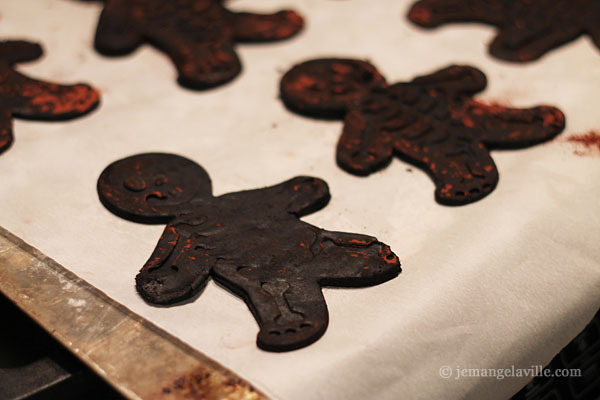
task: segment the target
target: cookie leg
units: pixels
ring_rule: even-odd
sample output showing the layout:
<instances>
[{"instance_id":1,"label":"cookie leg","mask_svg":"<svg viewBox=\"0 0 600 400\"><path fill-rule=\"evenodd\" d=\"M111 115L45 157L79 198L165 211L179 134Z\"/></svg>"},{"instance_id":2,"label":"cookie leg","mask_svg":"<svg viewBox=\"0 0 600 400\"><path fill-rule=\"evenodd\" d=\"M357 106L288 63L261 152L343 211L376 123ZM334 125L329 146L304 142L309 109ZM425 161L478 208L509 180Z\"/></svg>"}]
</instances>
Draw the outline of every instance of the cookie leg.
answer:
<instances>
[{"instance_id":1,"label":"cookie leg","mask_svg":"<svg viewBox=\"0 0 600 400\"><path fill-rule=\"evenodd\" d=\"M269 294L278 307L279 313L275 318L264 320L257 338L257 343L260 348L270 351L285 351L297 349L311 344L323 335L328 325L328 314L326 304L320 286L315 282L299 282L271 281L262 283L261 289Z\"/></svg>"},{"instance_id":2,"label":"cookie leg","mask_svg":"<svg viewBox=\"0 0 600 400\"><path fill-rule=\"evenodd\" d=\"M232 43L227 40L210 40L202 41L189 39L185 34L174 35L164 38L154 36L154 42L168 54L177 68L179 85L193 89L208 89L222 84L231 80L241 72L241 63L233 48Z\"/></svg>"},{"instance_id":3,"label":"cookie leg","mask_svg":"<svg viewBox=\"0 0 600 400\"><path fill-rule=\"evenodd\" d=\"M222 260L213 268L214 278L244 299L253 313L260 327L260 331L257 337L257 345L264 350L278 352L294 350L308 345L317 340L325 332L328 322L328 315L326 305L320 287L316 281L311 282L284 274L276 279L261 272L261 267L245 266L240 267L238 263L226 262Z\"/></svg>"},{"instance_id":4,"label":"cookie leg","mask_svg":"<svg viewBox=\"0 0 600 400\"><path fill-rule=\"evenodd\" d=\"M496 166L487 149L482 143L472 142L456 143L448 147L435 150L431 154L425 167L433 178L436 185L435 198L439 203L447 205L464 205L481 199L489 194L496 186L498 182L498 174Z\"/></svg>"},{"instance_id":5,"label":"cookie leg","mask_svg":"<svg viewBox=\"0 0 600 400\"><path fill-rule=\"evenodd\" d=\"M115 56L128 54L134 51L143 41L143 36L136 31L128 24L113 14L107 6L101 13L95 36L94 43L96 49L101 53L105 55Z\"/></svg>"}]
</instances>

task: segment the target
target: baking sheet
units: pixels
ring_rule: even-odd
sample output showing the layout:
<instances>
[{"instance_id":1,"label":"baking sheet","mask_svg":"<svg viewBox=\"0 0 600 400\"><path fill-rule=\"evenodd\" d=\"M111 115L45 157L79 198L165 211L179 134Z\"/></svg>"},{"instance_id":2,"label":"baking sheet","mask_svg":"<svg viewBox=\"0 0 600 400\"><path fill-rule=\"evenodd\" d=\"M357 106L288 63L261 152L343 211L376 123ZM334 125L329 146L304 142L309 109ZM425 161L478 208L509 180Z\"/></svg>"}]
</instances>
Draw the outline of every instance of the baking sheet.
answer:
<instances>
[{"instance_id":1,"label":"baking sheet","mask_svg":"<svg viewBox=\"0 0 600 400\"><path fill-rule=\"evenodd\" d=\"M530 378L440 378L440 368L519 368L546 363L586 325L600 305L600 156L577 156L567 136L599 128L600 53L586 37L525 66L500 62L487 56L486 45L493 36L493 28L480 25L455 25L425 32L404 19L411 2L392 0L362 0L230 1L231 8L269 11L292 6L308 19L304 33L286 42L237 47L245 69L234 82L203 93L182 89L175 83L175 70L167 57L149 46L142 46L133 56L113 59L100 56L91 47L100 4L67 0L1 1L0 37L41 40L47 54L39 61L18 67L32 76L67 83L86 80L102 91L102 106L84 118L56 123L15 120L13 148L0 156L0 224L121 303L231 369L276 399L372 398L389 399L477 398L504 399L520 389ZM124 156L147 151L175 152L199 162L211 175L215 195L274 184L296 175L316 175L328 181L333 199L325 209L303 219L326 229L370 234L389 244L402 260L403 272L398 278L373 288L324 290L330 314L330 327L321 339L307 348L284 354L270 354L255 348L256 323L244 302L211 281L196 301L169 308L146 305L134 289L134 276L151 253L164 227L130 223L111 214L98 201L95 189L97 177L107 164ZM335 165L334 153L342 122L311 120L288 112L278 99L278 79L293 63L321 56L345 56L370 59L391 82L411 79L453 63L476 65L486 73L490 85L478 98L522 107L545 103L560 107L567 117L567 130L554 141L525 150L492 152L500 173L499 186L488 198L466 207L443 207L433 201L433 184L423 172L397 159L387 168L366 178L351 176Z\"/></svg>"},{"instance_id":2,"label":"baking sheet","mask_svg":"<svg viewBox=\"0 0 600 400\"><path fill-rule=\"evenodd\" d=\"M33 320L48 331L62 345L74 354L99 376L105 380L128 399L137 400L180 400L189 398L208 400L266 400L265 396L250 384L196 350L178 340L116 302L54 261L0 227L0 278L2 294L19 307ZM6 399L13 399L15 395L3 389L2 396Z\"/></svg>"}]
</instances>

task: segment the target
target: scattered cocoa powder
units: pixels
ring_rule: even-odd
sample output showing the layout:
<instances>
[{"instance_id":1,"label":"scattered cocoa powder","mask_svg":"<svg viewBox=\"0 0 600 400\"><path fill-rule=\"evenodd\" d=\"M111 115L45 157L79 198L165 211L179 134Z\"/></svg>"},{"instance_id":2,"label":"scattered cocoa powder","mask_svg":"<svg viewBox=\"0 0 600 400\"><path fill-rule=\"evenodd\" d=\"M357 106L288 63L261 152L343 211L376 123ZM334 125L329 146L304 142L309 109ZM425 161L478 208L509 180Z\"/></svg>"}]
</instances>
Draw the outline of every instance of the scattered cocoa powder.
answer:
<instances>
[{"instance_id":1,"label":"scattered cocoa powder","mask_svg":"<svg viewBox=\"0 0 600 400\"><path fill-rule=\"evenodd\" d=\"M586 133L573 135L567 138L567 141L575 144L576 148L577 149L573 152L577 155L600 155L600 133L592 130Z\"/></svg>"}]
</instances>

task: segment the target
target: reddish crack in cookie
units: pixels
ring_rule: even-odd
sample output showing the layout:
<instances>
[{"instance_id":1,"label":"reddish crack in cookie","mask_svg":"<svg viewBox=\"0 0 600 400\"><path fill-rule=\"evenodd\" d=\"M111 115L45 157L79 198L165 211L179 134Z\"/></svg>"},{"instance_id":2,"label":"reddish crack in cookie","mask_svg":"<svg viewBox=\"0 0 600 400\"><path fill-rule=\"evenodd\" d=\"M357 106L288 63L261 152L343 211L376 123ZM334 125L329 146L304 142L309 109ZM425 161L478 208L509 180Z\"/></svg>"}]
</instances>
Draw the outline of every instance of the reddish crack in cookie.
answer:
<instances>
[{"instance_id":1,"label":"reddish crack in cookie","mask_svg":"<svg viewBox=\"0 0 600 400\"><path fill-rule=\"evenodd\" d=\"M22 41L5 41L0 43L0 153L8 149L13 141L12 117L41 120L62 120L80 116L88 112L97 106L99 102L99 95L97 91L85 84L63 85L32 79L14 70L14 64L30 61L40 58L42 54L42 49L38 44Z\"/></svg>"},{"instance_id":2,"label":"reddish crack in cookie","mask_svg":"<svg viewBox=\"0 0 600 400\"><path fill-rule=\"evenodd\" d=\"M479 22L497 26L500 30L490 46L490 54L507 61L522 62L536 60L549 51L573 40L584 34L589 35L596 46L600 48L600 1L596 0L432 0L422 0L414 3L407 17L415 23L426 28L433 28L446 23Z\"/></svg>"},{"instance_id":3,"label":"reddish crack in cookie","mask_svg":"<svg viewBox=\"0 0 600 400\"><path fill-rule=\"evenodd\" d=\"M95 46L98 51L106 55L121 55L131 53L146 40L167 53L177 68L179 84L189 88L202 89L213 87L229 81L241 72L241 64L234 50L234 42L264 42L285 39L295 35L303 26L303 20L296 12L286 10L264 15L244 12L231 12L224 7L221 0L105 0L105 6L100 17L95 38Z\"/></svg>"},{"instance_id":4,"label":"reddish crack in cookie","mask_svg":"<svg viewBox=\"0 0 600 400\"><path fill-rule=\"evenodd\" d=\"M210 276L245 300L260 326L257 342L259 347L271 351L285 351L303 347L317 340L325 331L328 324L328 312L321 290L321 285L356 287L378 284L398 276L400 269L399 260L389 247L373 237L358 234L326 231L298 219L323 208L330 198L327 184L316 177L297 177L274 186L212 197L210 178L200 166L189 160L172 154L150 153L125 158L110 165L102 172L98 182L98 191L101 202L116 215L138 222L168 224L154 251L136 278L136 287L143 298L152 303L169 304L190 298L199 292Z\"/></svg>"},{"instance_id":5,"label":"reddish crack in cookie","mask_svg":"<svg viewBox=\"0 0 600 400\"><path fill-rule=\"evenodd\" d=\"M498 184L498 172L488 150L498 148L523 148L551 139L564 129L564 116L557 108L547 106L519 109L484 104L473 100L472 96L486 87L486 77L482 72L470 66L450 66L434 73L416 78L409 82L388 85L375 67L363 61L344 59L316 59L296 65L283 76L280 87L282 100L291 110L314 117L339 117L344 119L344 128L337 147L337 163L346 170L357 175L367 175L385 167L395 155L427 171L436 184L435 198L439 203L450 205L460 205L474 202L488 195Z\"/></svg>"}]
</instances>

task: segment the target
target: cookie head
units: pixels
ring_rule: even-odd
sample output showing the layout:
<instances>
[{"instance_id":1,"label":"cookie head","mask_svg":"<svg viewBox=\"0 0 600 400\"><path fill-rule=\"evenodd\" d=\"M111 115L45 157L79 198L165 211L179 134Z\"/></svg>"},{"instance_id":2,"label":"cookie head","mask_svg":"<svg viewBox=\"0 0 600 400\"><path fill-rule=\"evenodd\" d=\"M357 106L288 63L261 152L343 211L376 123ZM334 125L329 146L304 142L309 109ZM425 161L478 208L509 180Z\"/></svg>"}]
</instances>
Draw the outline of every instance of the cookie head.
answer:
<instances>
[{"instance_id":1,"label":"cookie head","mask_svg":"<svg viewBox=\"0 0 600 400\"><path fill-rule=\"evenodd\" d=\"M208 174L197 164L185 158L173 154L155 153L149 153L130 157L114 162L103 171L98 181L98 192L101 201L110 211L124 218L138 222L151 223L167 222L175 216L182 205L189 203L193 198L211 197L211 183Z\"/></svg>"},{"instance_id":2,"label":"cookie head","mask_svg":"<svg viewBox=\"0 0 600 400\"><path fill-rule=\"evenodd\" d=\"M294 111L312 116L328 118L338 118L344 115L348 107L356 102L366 93L373 89L387 86L384 78L373 65L360 60L338 59L315 59L296 65L283 76L280 87L281 96L286 106Z\"/></svg>"}]
</instances>

